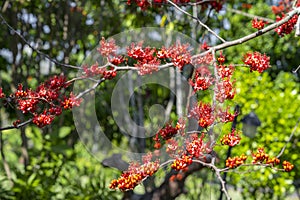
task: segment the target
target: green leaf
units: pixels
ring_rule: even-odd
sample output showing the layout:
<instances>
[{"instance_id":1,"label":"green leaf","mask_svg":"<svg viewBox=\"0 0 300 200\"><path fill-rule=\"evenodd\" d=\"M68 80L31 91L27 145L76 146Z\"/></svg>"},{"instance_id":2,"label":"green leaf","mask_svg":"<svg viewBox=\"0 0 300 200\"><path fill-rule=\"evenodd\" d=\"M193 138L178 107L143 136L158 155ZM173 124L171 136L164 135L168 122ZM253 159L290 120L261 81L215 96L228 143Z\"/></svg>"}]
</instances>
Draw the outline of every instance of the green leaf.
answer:
<instances>
[{"instance_id":1,"label":"green leaf","mask_svg":"<svg viewBox=\"0 0 300 200\"><path fill-rule=\"evenodd\" d=\"M68 126L64 126L60 128L59 131L59 138L63 138L70 134L72 129L70 129L72 128Z\"/></svg>"}]
</instances>

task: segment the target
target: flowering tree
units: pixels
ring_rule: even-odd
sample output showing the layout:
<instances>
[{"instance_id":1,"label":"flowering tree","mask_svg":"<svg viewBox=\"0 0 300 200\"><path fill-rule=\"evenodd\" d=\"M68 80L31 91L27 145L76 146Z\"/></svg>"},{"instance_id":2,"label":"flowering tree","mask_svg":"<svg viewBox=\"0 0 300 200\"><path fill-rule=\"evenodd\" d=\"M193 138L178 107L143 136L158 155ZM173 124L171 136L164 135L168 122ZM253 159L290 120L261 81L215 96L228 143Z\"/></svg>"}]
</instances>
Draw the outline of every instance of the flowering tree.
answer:
<instances>
[{"instance_id":1,"label":"flowering tree","mask_svg":"<svg viewBox=\"0 0 300 200\"><path fill-rule=\"evenodd\" d=\"M151 12L151 9L158 9L162 12L166 9L173 9L181 15L190 18L194 26L199 25L209 33L210 43L203 41L196 52L192 50L191 44L178 40L167 46L156 47L144 45L144 41L133 42L125 48L120 46L115 40L102 38L97 49L97 54L102 58L101 62L76 66L61 63L40 51L32 45L1 16L3 24L20 37L30 48L51 61L68 69L78 70L78 76L68 79L64 74L56 75L37 85L35 89L26 87L20 82L12 93L6 93L1 86L0 91L0 97L4 103L12 106L21 116L9 126L0 127L0 131L22 128L32 123L40 128L51 126L55 119L66 111L81 106L85 96L93 92L98 87L114 79L124 71L136 71L139 76L146 76L158 74L165 69L173 69L180 73L186 72L188 66L194 66L186 80L192 89L186 98L189 99L193 95L198 97L196 102L187 101L186 114L178 113L177 120L165 123L157 132L153 133L151 144L155 150L144 154L140 162L130 162L128 169L124 169L120 177L111 181L109 188L122 190L125 199L135 198L150 199L154 198L167 199L175 198L184 192L184 183L188 176L204 168L211 168L221 185L221 191L228 200L230 197L223 174L234 172L237 168L246 167L252 167L271 168L282 173L292 171L294 166L290 161L280 159L286 149L286 145L282 147L279 153L271 156L265 149L263 144L249 155L243 152L233 157L221 158L218 152L219 147L233 147L239 144L242 139L242 132L234 127L228 132L221 131L220 127L226 124L234 124L240 112L227 105L234 105L234 99L237 94L235 86L234 73L241 68L247 68L249 73L262 73L272 67L271 58L263 52L251 51L243 55L239 55L241 63L227 63L227 55L224 51L233 46L237 46L260 37L264 37L264 34L275 31L278 37L284 38L295 30L295 35L300 36L300 6L300 1L280 1L278 5L270 8L276 16L275 20L259 16L254 16L242 11L233 11L252 18L250 23L253 28L253 32L236 39L229 40L220 36L215 30L197 16L197 8L210 17L212 11L221 16L221 11L226 8L226 1L204 1L138 0L132 1L128 0L127 5L139 7L143 13ZM134 188L167 166L172 167L159 187L147 191L144 195L140 196L131 192ZM67 89L78 80L90 80L95 83L79 93L71 92ZM1 148L4 168L9 178L11 172L4 156L3 148ZM289 143L295 132L293 130L287 143ZM225 168L219 159L225 160ZM190 14L190 8L195 9ZM203 93L206 98L200 98ZM251 6L249 3L242 6Z\"/></svg>"}]
</instances>

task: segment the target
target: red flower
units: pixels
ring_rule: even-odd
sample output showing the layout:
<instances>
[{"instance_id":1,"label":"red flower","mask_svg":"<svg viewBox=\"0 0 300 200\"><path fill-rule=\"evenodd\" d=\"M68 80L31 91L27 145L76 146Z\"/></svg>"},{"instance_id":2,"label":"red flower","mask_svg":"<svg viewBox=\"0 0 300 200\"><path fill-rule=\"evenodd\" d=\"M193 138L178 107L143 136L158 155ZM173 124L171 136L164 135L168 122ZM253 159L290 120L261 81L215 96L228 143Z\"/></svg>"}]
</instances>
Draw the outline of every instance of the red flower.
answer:
<instances>
[{"instance_id":1,"label":"red flower","mask_svg":"<svg viewBox=\"0 0 300 200\"><path fill-rule=\"evenodd\" d=\"M270 67L269 60L270 62L270 58L264 54L262 54L258 52L253 52L255 53L247 53L244 58L244 63L250 66L250 71L258 71L259 73L263 73L262 72Z\"/></svg>"},{"instance_id":2,"label":"red flower","mask_svg":"<svg viewBox=\"0 0 300 200\"><path fill-rule=\"evenodd\" d=\"M252 163L261 163L268 160L269 159L269 155L265 153L264 148L258 148L257 152L252 154L253 159Z\"/></svg>"},{"instance_id":3,"label":"red flower","mask_svg":"<svg viewBox=\"0 0 300 200\"><path fill-rule=\"evenodd\" d=\"M247 157L246 155L242 154L241 156L237 156L232 158L230 156L226 161L226 167L233 168L235 168L241 165L246 161Z\"/></svg>"},{"instance_id":4,"label":"red flower","mask_svg":"<svg viewBox=\"0 0 300 200\"><path fill-rule=\"evenodd\" d=\"M208 46L206 42L205 42L201 45L201 49L206 51L209 50L210 47Z\"/></svg>"},{"instance_id":5,"label":"red flower","mask_svg":"<svg viewBox=\"0 0 300 200\"><path fill-rule=\"evenodd\" d=\"M190 47L189 44L182 44L179 42L177 42L177 43L169 48L168 51L169 52L172 63L181 70L182 70L185 65L191 63L191 57L189 47Z\"/></svg>"},{"instance_id":6,"label":"red flower","mask_svg":"<svg viewBox=\"0 0 300 200\"><path fill-rule=\"evenodd\" d=\"M48 115L46 111L44 111L44 113L38 115L37 113L33 118L33 123L40 127L41 128L47 125L51 124L54 119L54 116L53 116L49 114Z\"/></svg>"},{"instance_id":7,"label":"red flower","mask_svg":"<svg viewBox=\"0 0 300 200\"><path fill-rule=\"evenodd\" d=\"M186 167L190 165L191 163L192 165L192 158L191 156L183 155L180 157L176 158L176 160L172 163L171 167L176 170L181 170L186 169Z\"/></svg>"},{"instance_id":8,"label":"red flower","mask_svg":"<svg viewBox=\"0 0 300 200\"><path fill-rule=\"evenodd\" d=\"M198 157L203 156L206 151L206 146L203 141L204 135L205 137L204 133L200 136L202 137L198 137L198 136L196 133L194 137L192 137L191 141L187 143L186 148L186 149L189 154L190 155L196 158L200 158Z\"/></svg>"},{"instance_id":9,"label":"red flower","mask_svg":"<svg viewBox=\"0 0 300 200\"><path fill-rule=\"evenodd\" d=\"M159 166L159 160L157 160L153 162L151 161L152 157L152 154L148 154L143 157L143 163L141 166L140 164L135 162L131 163L128 169L128 171L126 171L117 179L112 180L109 186L112 190L118 188L123 191L130 190L134 189L138 184L148 177L151 176L158 170Z\"/></svg>"},{"instance_id":10,"label":"red flower","mask_svg":"<svg viewBox=\"0 0 300 200\"><path fill-rule=\"evenodd\" d=\"M233 85L234 84L227 79L216 84L215 90L216 94L216 99L221 103L222 103L227 99L233 99L236 93L236 91L233 86Z\"/></svg>"},{"instance_id":11,"label":"red flower","mask_svg":"<svg viewBox=\"0 0 300 200\"><path fill-rule=\"evenodd\" d=\"M166 147L166 152L171 155L175 154L177 149L178 149L178 142L176 140L172 139L168 139L166 142L167 148Z\"/></svg>"},{"instance_id":12,"label":"red flower","mask_svg":"<svg viewBox=\"0 0 300 200\"><path fill-rule=\"evenodd\" d=\"M170 124L166 124L165 128L159 130L157 134L163 138L165 140L171 139L171 138L177 134L178 128L176 127L172 127L172 125Z\"/></svg>"},{"instance_id":13,"label":"red flower","mask_svg":"<svg viewBox=\"0 0 300 200\"><path fill-rule=\"evenodd\" d=\"M284 36L286 34L290 34L293 30L297 22L298 16L297 14L295 15L287 22L283 24L275 29L275 32L277 32L279 36ZM286 15L282 13L282 16L281 17L279 16L276 17L276 21L278 21L282 20L285 16Z\"/></svg>"},{"instance_id":14,"label":"red flower","mask_svg":"<svg viewBox=\"0 0 300 200\"><path fill-rule=\"evenodd\" d=\"M282 165L283 165L284 170L287 172L291 171L294 167L294 165L287 161L283 161Z\"/></svg>"},{"instance_id":15,"label":"red flower","mask_svg":"<svg viewBox=\"0 0 300 200\"><path fill-rule=\"evenodd\" d=\"M77 99L76 96L75 96L71 93L69 98L65 98L63 102L62 101L61 106L65 109L71 109L75 106L79 106L82 100L83 99Z\"/></svg>"},{"instance_id":16,"label":"red flower","mask_svg":"<svg viewBox=\"0 0 300 200\"><path fill-rule=\"evenodd\" d=\"M240 137L238 132L235 131L237 130L233 130L231 133L224 135L221 139L221 144L224 145L234 146L238 144L239 144L239 143L241 139L241 137Z\"/></svg>"},{"instance_id":17,"label":"red flower","mask_svg":"<svg viewBox=\"0 0 300 200\"><path fill-rule=\"evenodd\" d=\"M114 56L118 47L115 43L114 39L111 39L108 41L107 42L103 36L101 40L99 43L100 47L98 49L97 47L97 51L103 56L108 57L111 55Z\"/></svg>"},{"instance_id":18,"label":"red flower","mask_svg":"<svg viewBox=\"0 0 300 200\"><path fill-rule=\"evenodd\" d=\"M265 24L266 24L268 23L262 20L258 20L257 18L254 18L252 21L252 27L257 29L260 30L264 28Z\"/></svg>"},{"instance_id":19,"label":"red flower","mask_svg":"<svg viewBox=\"0 0 300 200\"><path fill-rule=\"evenodd\" d=\"M223 65L219 65L217 68L218 70L218 74L221 78L225 79L223 78L227 78L230 79L231 78L234 71L234 67L231 65L228 67Z\"/></svg>"},{"instance_id":20,"label":"red flower","mask_svg":"<svg viewBox=\"0 0 300 200\"><path fill-rule=\"evenodd\" d=\"M206 128L211 125L212 125L215 119L215 117L213 114L213 109L210 104L207 104L200 102L199 105L194 106L191 111L190 110L189 117L191 117L197 119L198 121L199 126L204 127L202 128Z\"/></svg>"},{"instance_id":21,"label":"red flower","mask_svg":"<svg viewBox=\"0 0 300 200\"><path fill-rule=\"evenodd\" d=\"M189 82L193 88L195 92L199 91L200 90L206 90L211 86L213 82L213 78L210 76L210 72L209 69L207 73L207 71L202 71L204 70L202 69L206 67L200 67L200 69L199 67L195 73L195 75L194 79L189 81Z\"/></svg>"},{"instance_id":22,"label":"red flower","mask_svg":"<svg viewBox=\"0 0 300 200\"><path fill-rule=\"evenodd\" d=\"M227 111L224 111L220 110L218 114L218 116L221 122L223 123L232 122L234 119L238 114L239 113L233 113L233 114L228 111L228 107L226 110Z\"/></svg>"},{"instance_id":23,"label":"red flower","mask_svg":"<svg viewBox=\"0 0 300 200\"><path fill-rule=\"evenodd\" d=\"M220 54L220 55L217 59L220 65L222 65L225 61L225 57L222 53L221 51Z\"/></svg>"}]
</instances>

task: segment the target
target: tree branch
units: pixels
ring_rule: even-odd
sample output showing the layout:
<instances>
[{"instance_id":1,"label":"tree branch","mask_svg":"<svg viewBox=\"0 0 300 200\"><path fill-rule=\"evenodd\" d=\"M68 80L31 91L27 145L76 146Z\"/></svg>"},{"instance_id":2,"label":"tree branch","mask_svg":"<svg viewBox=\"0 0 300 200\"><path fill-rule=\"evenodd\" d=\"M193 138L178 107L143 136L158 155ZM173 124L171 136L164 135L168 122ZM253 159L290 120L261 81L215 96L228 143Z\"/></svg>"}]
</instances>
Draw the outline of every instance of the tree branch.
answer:
<instances>
[{"instance_id":1,"label":"tree branch","mask_svg":"<svg viewBox=\"0 0 300 200\"><path fill-rule=\"evenodd\" d=\"M18 124L19 125L13 126L15 125L4 127L1 128L0 126L0 132L4 131L5 130L14 129L18 129L22 127L27 125L27 124L31 123L33 119L30 119L26 121Z\"/></svg>"}]
</instances>

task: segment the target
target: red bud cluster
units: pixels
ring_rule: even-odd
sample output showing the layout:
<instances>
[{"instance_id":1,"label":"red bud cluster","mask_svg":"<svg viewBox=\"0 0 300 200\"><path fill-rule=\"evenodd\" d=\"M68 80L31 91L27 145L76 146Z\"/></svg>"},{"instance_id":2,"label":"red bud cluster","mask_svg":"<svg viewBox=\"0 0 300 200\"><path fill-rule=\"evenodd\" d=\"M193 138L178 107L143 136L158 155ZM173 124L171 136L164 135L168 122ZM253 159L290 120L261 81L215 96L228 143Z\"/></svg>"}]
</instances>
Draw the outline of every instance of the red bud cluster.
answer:
<instances>
[{"instance_id":1,"label":"red bud cluster","mask_svg":"<svg viewBox=\"0 0 300 200\"><path fill-rule=\"evenodd\" d=\"M232 132L223 136L221 139L221 144L224 145L234 146L238 144L239 144L239 143L241 139L241 136L240 138L239 132L235 131L237 130L232 130Z\"/></svg>"},{"instance_id":2,"label":"red bud cluster","mask_svg":"<svg viewBox=\"0 0 300 200\"><path fill-rule=\"evenodd\" d=\"M70 85L66 83L66 78L63 76L54 76L44 83L38 86L36 90L27 89L23 89L22 84L19 84L16 92L12 96L18 107L24 114L31 114L33 117L33 123L40 127L43 127L50 124L54 119L54 118L62 113L62 109L70 109L74 106L79 106L81 99L77 99L72 93L68 97L63 94L65 88L66 88Z\"/></svg>"},{"instance_id":3,"label":"red bud cluster","mask_svg":"<svg viewBox=\"0 0 300 200\"><path fill-rule=\"evenodd\" d=\"M193 87L194 91L195 92L196 92L200 90L206 90L213 84L213 80L214 80L211 75L210 71L208 70L207 66L203 66L203 67L198 68L195 73L195 77L189 81L190 85Z\"/></svg>"},{"instance_id":4,"label":"red bud cluster","mask_svg":"<svg viewBox=\"0 0 300 200\"><path fill-rule=\"evenodd\" d=\"M252 154L253 159L252 163L262 163L271 164L272 166L277 165L281 162L280 161L279 159L275 157L271 157L267 154L265 153L264 148L258 148L257 152Z\"/></svg>"},{"instance_id":5,"label":"red bud cluster","mask_svg":"<svg viewBox=\"0 0 300 200\"><path fill-rule=\"evenodd\" d=\"M264 26L268 23L262 20L258 20L257 18L254 18L252 21L252 27L257 29L260 30L264 28Z\"/></svg>"},{"instance_id":6,"label":"red bud cluster","mask_svg":"<svg viewBox=\"0 0 300 200\"><path fill-rule=\"evenodd\" d=\"M183 155L180 157L176 158L174 162L172 163L171 167L176 170L183 170L187 168L191 163L192 165L192 156L187 155Z\"/></svg>"},{"instance_id":7,"label":"red bud cluster","mask_svg":"<svg viewBox=\"0 0 300 200\"><path fill-rule=\"evenodd\" d=\"M99 66L97 62L96 63L90 66L91 67L83 66L83 70L85 74L86 77L90 77L100 75L100 77L105 79L109 80L113 78L117 75L117 71L112 67L110 67L110 69L105 68L107 67Z\"/></svg>"},{"instance_id":8,"label":"red bud cluster","mask_svg":"<svg viewBox=\"0 0 300 200\"><path fill-rule=\"evenodd\" d=\"M275 29L275 32L277 32L279 36L284 36L286 34L290 34L293 30L297 22L298 16L299 15L295 15L289 20L287 20L289 21L285 23ZM278 16L276 17L276 21L278 21L282 20L285 16L286 15L282 13L281 16Z\"/></svg>"},{"instance_id":9,"label":"red bud cluster","mask_svg":"<svg viewBox=\"0 0 300 200\"><path fill-rule=\"evenodd\" d=\"M159 166L159 160L154 161L151 161L153 155L149 153L143 157L143 164L141 165L138 163L131 163L128 169L128 171L126 171L117 179L112 180L109 186L112 190L117 188L123 191L130 190L137 186L138 184L148 177L151 176L158 170Z\"/></svg>"},{"instance_id":10,"label":"red bud cluster","mask_svg":"<svg viewBox=\"0 0 300 200\"><path fill-rule=\"evenodd\" d=\"M243 164L244 164L245 160L246 162L247 156L243 154L241 156L237 156L232 158L230 156L226 161L226 167L233 168L235 168Z\"/></svg>"},{"instance_id":11,"label":"red bud cluster","mask_svg":"<svg viewBox=\"0 0 300 200\"><path fill-rule=\"evenodd\" d=\"M198 125L203 128L207 128L208 126L212 125L215 119L212 106L208 103L206 103L200 102L199 104L195 106L190 110L189 117L194 118L198 120Z\"/></svg>"},{"instance_id":12,"label":"red bud cluster","mask_svg":"<svg viewBox=\"0 0 300 200\"><path fill-rule=\"evenodd\" d=\"M283 167L286 172L290 172L294 167L294 165L287 161L283 161L282 166L283 164Z\"/></svg>"}]
</instances>

